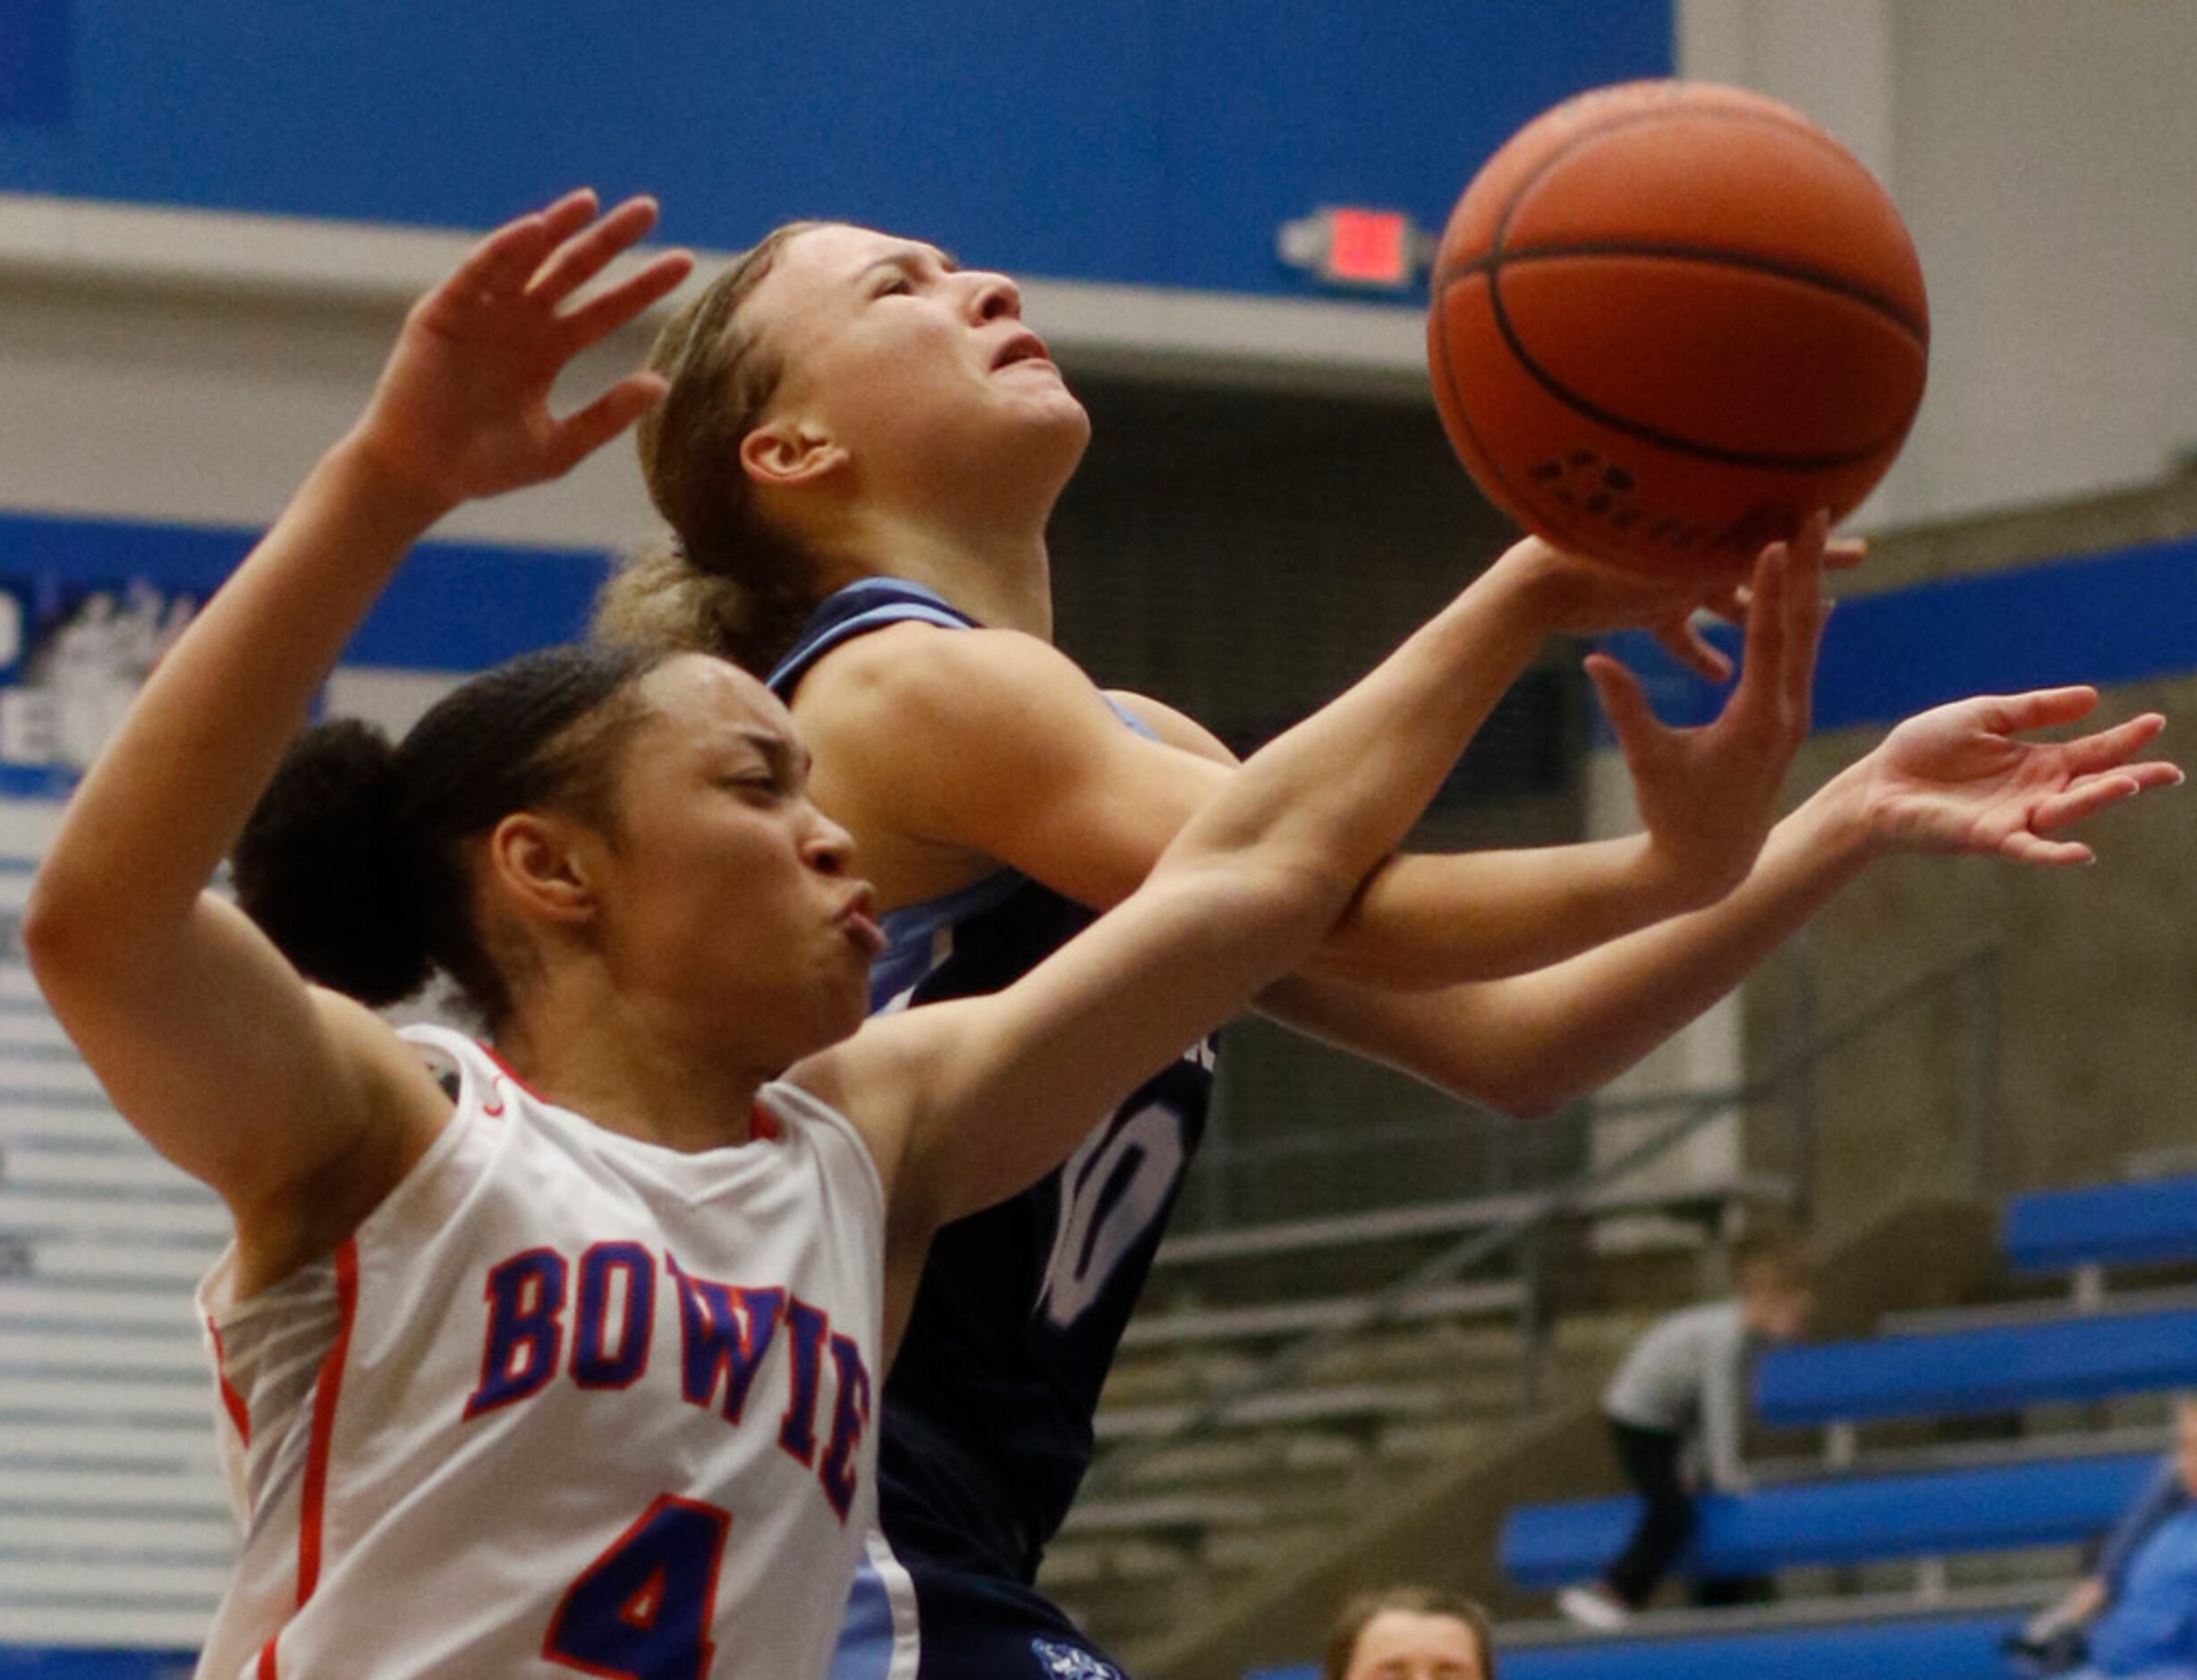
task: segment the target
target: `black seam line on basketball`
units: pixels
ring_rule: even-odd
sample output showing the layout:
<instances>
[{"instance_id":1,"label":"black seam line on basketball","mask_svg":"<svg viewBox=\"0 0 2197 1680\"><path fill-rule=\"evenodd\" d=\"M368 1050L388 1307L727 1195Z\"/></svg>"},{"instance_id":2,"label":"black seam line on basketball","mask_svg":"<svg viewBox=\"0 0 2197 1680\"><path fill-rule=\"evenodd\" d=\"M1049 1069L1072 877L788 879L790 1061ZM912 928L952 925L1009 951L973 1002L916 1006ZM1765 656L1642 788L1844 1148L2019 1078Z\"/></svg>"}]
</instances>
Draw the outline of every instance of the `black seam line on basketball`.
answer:
<instances>
[{"instance_id":1,"label":"black seam line on basketball","mask_svg":"<svg viewBox=\"0 0 2197 1680\"><path fill-rule=\"evenodd\" d=\"M1559 382L1530 355L1515 332L1504 308L1499 289L1491 276L1488 288L1489 302L1495 323L1521 368L1550 395L1583 416L1615 431L1661 447L1729 465L1794 471L1814 471L1856 464L1867 460L1904 435L1912 420L1912 412L1879 439L1855 450L1812 456L1732 449L1692 439L1633 420L1601 407Z\"/></svg>"},{"instance_id":2,"label":"black seam line on basketball","mask_svg":"<svg viewBox=\"0 0 2197 1680\"><path fill-rule=\"evenodd\" d=\"M1522 507L1532 505L1530 498L1522 494L1485 442L1478 427L1473 423L1469 403L1454 374L1446 330L1436 330L1430 336L1440 367L1440 378L1458 417L1472 441L1481 463L1489 469L1514 503ZM1519 522L1520 518L1511 507L1497 503L1497 512ZM1438 295L1435 306L1438 311L1440 308ZM1493 504L1497 498L1489 494L1488 498Z\"/></svg>"},{"instance_id":3,"label":"black seam line on basketball","mask_svg":"<svg viewBox=\"0 0 2197 1680\"><path fill-rule=\"evenodd\" d=\"M1517 184L1497 218L1490 239L1490 255L1499 258L1504 250L1506 234L1517 207L1529 190L1557 165L1585 144L1616 131L1662 120L1669 115L1669 106L1645 110L1629 110L1609 116L1575 132ZM1868 171L1841 146L1803 119L1779 113L1743 109L1721 108L1715 115L1732 121L1774 128L1805 141Z\"/></svg>"},{"instance_id":4,"label":"black seam line on basketball","mask_svg":"<svg viewBox=\"0 0 2197 1680\"><path fill-rule=\"evenodd\" d=\"M1669 106L1616 114L1576 132L1515 186L1496 220L1486 257L1475 263L1437 271L1432 288L1438 297L1454 275L1493 268L1512 257L1506 242L1512 218L1526 193L1561 162L1587 143L1622 130L1665 119ZM1777 113L1740 109L1721 109L1715 114L1722 119L1770 128L1800 139L1869 173L1849 152L1803 120ZM1927 344L1927 327L1918 325L1895 306L1848 286L1845 293L1888 315ZM1794 268L1793 276L1828 284L1836 278ZM1771 267L1768 272L1785 272ZM1718 251L1720 259L1730 254ZM1551 248L1533 247L1529 251Z\"/></svg>"},{"instance_id":5,"label":"black seam line on basketball","mask_svg":"<svg viewBox=\"0 0 2197 1680\"><path fill-rule=\"evenodd\" d=\"M1802 283L1856 302L1891 321L1928 350L1928 327L1890 300L1836 274L1772 258L1717 247L1664 242L1612 241L1539 245L1506 250L1438 270L1432 287L1438 295L1455 281L1475 275L1488 276L1491 285L1497 270L1513 265L1598 258L1634 258L1662 261L1689 261L1762 274Z\"/></svg>"}]
</instances>

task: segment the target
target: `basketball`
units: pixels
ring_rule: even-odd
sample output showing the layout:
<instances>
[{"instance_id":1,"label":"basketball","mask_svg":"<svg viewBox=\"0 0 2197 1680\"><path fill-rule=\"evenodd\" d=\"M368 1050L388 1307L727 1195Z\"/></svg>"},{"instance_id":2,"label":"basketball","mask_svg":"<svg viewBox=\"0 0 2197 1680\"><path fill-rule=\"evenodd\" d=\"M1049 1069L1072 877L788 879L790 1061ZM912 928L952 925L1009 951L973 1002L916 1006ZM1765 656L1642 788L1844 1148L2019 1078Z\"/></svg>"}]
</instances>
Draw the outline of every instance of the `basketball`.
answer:
<instances>
[{"instance_id":1,"label":"basketball","mask_svg":"<svg viewBox=\"0 0 2197 1680\"><path fill-rule=\"evenodd\" d=\"M1910 235L1887 192L1851 153L1790 107L1741 89L1671 81L1624 83L1578 96L1536 117L1493 155L1458 201L1438 248L1428 332L1437 403L1452 445L1485 494L1516 522L1563 546L1622 564L1679 573L1727 574L1821 505L1836 520L1859 505L1893 462L1917 413L1927 370L1928 315L1924 281Z\"/></svg>"}]
</instances>

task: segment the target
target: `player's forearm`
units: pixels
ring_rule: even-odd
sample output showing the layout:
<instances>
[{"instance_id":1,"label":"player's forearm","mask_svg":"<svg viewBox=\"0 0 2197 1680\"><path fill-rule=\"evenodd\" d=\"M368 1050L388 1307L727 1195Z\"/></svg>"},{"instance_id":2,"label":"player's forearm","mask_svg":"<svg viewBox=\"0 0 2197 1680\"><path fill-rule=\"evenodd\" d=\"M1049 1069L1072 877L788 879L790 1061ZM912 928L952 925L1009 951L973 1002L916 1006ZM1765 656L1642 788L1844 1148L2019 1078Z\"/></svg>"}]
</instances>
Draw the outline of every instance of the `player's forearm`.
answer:
<instances>
[{"instance_id":1,"label":"player's forearm","mask_svg":"<svg viewBox=\"0 0 2197 1680\"><path fill-rule=\"evenodd\" d=\"M1876 852L1850 778L1842 776L1775 827L1747 880L1714 906L1669 920L1552 966L1502 980L1410 993L1295 977L1262 994L1262 1009L1326 1040L1387 1063L1460 1096L1516 1115L1539 1115L1585 1095L1622 1073L1731 990L1765 956L1841 889Z\"/></svg>"},{"instance_id":2,"label":"player's forearm","mask_svg":"<svg viewBox=\"0 0 2197 1680\"><path fill-rule=\"evenodd\" d=\"M1848 883L1879 851L1849 779L1842 776L1775 827L1748 878L1713 906L1675 917L1558 964L1505 983L1520 990L1528 1043L1548 1066L1558 1085L1552 1100L1571 1100L1623 1072L1726 995Z\"/></svg>"},{"instance_id":3,"label":"player's forearm","mask_svg":"<svg viewBox=\"0 0 2197 1680\"><path fill-rule=\"evenodd\" d=\"M1701 895L1657 860L1646 835L1532 849L1397 856L1378 870L1307 967L1308 974L1403 989L1425 989L1523 973L1556 963L1699 905Z\"/></svg>"},{"instance_id":4,"label":"player's forearm","mask_svg":"<svg viewBox=\"0 0 2197 1680\"><path fill-rule=\"evenodd\" d=\"M1499 698L1537 652L1551 612L1548 575L1533 565L1497 564L1359 683L1253 755L1187 823L1159 865L1184 867L1222 853L1257 858L1267 866L1341 876L1354 887L1403 839Z\"/></svg>"},{"instance_id":5,"label":"player's forearm","mask_svg":"<svg viewBox=\"0 0 2197 1680\"><path fill-rule=\"evenodd\" d=\"M236 837L342 648L407 549L440 511L376 471L361 450L344 444L327 455L271 530L163 658L77 793L41 870L32 906L37 919L49 922L66 910L74 923L115 922L139 941L182 921Z\"/></svg>"}]
</instances>

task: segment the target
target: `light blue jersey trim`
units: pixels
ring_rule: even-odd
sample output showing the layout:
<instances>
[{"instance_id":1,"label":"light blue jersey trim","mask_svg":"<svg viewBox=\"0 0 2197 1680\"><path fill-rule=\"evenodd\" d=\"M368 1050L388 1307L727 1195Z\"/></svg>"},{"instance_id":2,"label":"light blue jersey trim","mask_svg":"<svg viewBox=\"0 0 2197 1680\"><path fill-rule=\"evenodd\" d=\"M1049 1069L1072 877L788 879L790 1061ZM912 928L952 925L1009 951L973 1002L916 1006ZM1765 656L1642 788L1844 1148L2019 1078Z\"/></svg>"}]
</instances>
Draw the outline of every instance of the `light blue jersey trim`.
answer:
<instances>
[{"instance_id":1,"label":"light blue jersey trim","mask_svg":"<svg viewBox=\"0 0 2197 1680\"><path fill-rule=\"evenodd\" d=\"M952 932L960 922L993 909L1027 884L1027 878L1014 870L1002 870L955 892L904 906L880 918L880 926L887 939L886 951L872 963L869 976L869 1012L874 1014L904 1006L907 995L952 953Z\"/></svg>"}]
</instances>

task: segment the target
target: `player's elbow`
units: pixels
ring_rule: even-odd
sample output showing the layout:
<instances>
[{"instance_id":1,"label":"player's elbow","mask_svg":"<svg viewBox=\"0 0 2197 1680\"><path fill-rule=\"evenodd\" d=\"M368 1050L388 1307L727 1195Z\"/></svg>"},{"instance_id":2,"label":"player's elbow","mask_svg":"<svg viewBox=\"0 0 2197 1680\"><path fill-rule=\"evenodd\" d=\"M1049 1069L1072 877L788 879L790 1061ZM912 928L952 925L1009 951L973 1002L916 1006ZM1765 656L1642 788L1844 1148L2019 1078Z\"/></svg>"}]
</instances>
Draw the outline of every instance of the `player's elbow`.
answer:
<instances>
[{"instance_id":1,"label":"player's elbow","mask_svg":"<svg viewBox=\"0 0 2197 1680\"><path fill-rule=\"evenodd\" d=\"M84 963L94 922L81 893L72 893L64 884L56 883L50 866L34 878L20 925L20 938L25 959L41 987L49 988Z\"/></svg>"},{"instance_id":2,"label":"player's elbow","mask_svg":"<svg viewBox=\"0 0 2197 1680\"><path fill-rule=\"evenodd\" d=\"M1185 870L1183 885L1195 897L1195 912L1209 931L1234 944L1253 943L1275 950L1276 976L1299 965L1345 913L1360 884L1358 878L1317 853L1277 848L1210 855Z\"/></svg>"},{"instance_id":3,"label":"player's elbow","mask_svg":"<svg viewBox=\"0 0 2197 1680\"><path fill-rule=\"evenodd\" d=\"M42 990L51 998L61 990L97 986L105 976L127 975L143 959L148 933L142 921L130 915L123 895L50 861L34 878L22 913L19 936L25 960Z\"/></svg>"},{"instance_id":4,"label":"player's elbow","mask_svg":"<svg viewBox=\"0 0 2197 1680\"><path fill-rule=\"evenodd\" d=\"M1499 1048L1491 1054L1488 1046L1465 1034L1451 1043L1446 1065L1441 1070L1441 1083L1453 1094L1514 1120L1529 1122L1545 1120L1582 1096L1577 1082L1564 1077L1563 1069Z\"/></svg>"}]
</instances>

